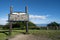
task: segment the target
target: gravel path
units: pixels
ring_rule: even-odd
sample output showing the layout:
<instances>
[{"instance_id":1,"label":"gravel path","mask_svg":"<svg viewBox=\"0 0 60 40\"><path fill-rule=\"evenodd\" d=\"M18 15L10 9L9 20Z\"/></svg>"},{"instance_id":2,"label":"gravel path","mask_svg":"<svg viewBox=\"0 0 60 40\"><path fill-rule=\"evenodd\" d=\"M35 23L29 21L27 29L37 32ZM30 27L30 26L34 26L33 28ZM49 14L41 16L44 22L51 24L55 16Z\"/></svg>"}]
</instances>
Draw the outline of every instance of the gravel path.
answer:
<instances>
[{"instance_id":1,"label":"gravel path","mask_svg":"<svg viewBox=\"0 0 60 40\"><path fill-rule=\"evenodd\" d=\"M29 34L24 34L26 35L22 34L19 34L21 35L17 35L13 38L9 39L10 40L52 40L52 39L44 37L38 36L40 37Z\"/></svg>"}]
</instances>

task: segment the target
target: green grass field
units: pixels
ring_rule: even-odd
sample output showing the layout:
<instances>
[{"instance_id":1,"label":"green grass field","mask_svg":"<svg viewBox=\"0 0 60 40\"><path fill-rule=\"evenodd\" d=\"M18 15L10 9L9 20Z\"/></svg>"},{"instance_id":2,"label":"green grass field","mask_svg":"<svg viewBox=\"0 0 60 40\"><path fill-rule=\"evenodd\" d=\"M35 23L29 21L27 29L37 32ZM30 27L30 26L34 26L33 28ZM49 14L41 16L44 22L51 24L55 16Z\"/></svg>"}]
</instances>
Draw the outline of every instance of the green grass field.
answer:
<instances>
[{"instance_id":1,"label":"green grass field","mask_svg":"<svg viewBox=\"0 0 60 40\"><path fill-rule=\"evenodd\" d=\"M54 40L60 40L60 30L29 30L29 34L32 34L38 36L44 36L50 38ZM14 37L16 35L20 34L25 33L25 30L13 30L12 35L10 36ZM9 36L4 33L0 33L0 40L4 40ZM6 32L7 34L9 33L7 32Z\"/></svg>"}]
</instances>

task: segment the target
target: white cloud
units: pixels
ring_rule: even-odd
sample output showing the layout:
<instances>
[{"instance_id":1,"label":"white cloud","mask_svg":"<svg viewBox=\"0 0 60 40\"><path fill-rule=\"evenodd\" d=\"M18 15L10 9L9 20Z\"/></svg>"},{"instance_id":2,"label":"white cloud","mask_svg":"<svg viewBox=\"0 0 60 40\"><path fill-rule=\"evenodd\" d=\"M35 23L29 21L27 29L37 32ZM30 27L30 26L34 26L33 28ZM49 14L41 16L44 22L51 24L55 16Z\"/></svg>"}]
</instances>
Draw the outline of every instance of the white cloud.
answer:
<instances>
[{"instance_id":1,"label":"white cloud","mask_svg":"<svg viewBox=\"0 0 60 40\"><path fill-rule=\"evenodd\" d=\"M49 16L48 15L44 16L45 15L41 16L43 15L29 15L29 18L36 19L45 19Z\"/></svg>"},{"instance_id":2,"label":"white cloud","mask_svg":"<svg viewBox=\"0 0 60 40\"><path fill-rule=\"evenodd\" d=\"M36 24L44 24L48 23L48 17L51 15L29 15L30 21Z\"/></svg>"},{"instance_id":3,"label":"white cloud","mask_svg":"<svg viewBox=\"0 0 60 40\"><path fill-rule=\"evenodd\" d=\"M0 18L0 25L5 25L7 22L7 18Z\"/></svg>"},{"instance_id":4,"label":"white cloud","mask_svg":"<svg viewBox=\"0 0 60 40\"><path fill-rule=\"evenodd\" d=\"M49 23L48 19L43 20L37 19L31 19L29 20L35 24L45 24Z\"/></svg>"}]
</instances>

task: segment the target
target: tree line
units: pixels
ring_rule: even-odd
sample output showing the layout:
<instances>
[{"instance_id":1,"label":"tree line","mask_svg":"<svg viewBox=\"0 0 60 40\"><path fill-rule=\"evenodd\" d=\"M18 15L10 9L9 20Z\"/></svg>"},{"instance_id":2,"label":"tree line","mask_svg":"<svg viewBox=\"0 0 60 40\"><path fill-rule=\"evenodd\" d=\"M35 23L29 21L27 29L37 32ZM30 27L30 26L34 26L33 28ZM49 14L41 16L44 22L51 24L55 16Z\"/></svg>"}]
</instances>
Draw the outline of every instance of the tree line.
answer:
<instances>
[{"instance_id":1,"label":"tree line","mask_svg":"<svg viewBox=\"0 0 60 40\"><path fill-rule=\"evenodd\" d=\"M57 30L60 29L60 24L59 24L56 22L52 22L48 24L47 25L47 29L53 29Z\"/></svg>"},{"instance_id":2,"label":"tree line","mask_svg":"<svg viewBox=\"0 0 60 40\"><path fill-rule=\"evenodd\" d=\"M13 29L17 30L15 29L21 30L19 29L23 30L26 29L26 22L12 22L12 29ZM37 29L38 28L34 23L30 22L27 24L29 25L28 29ZM7 24L3 26L3 29L9 29L10 24L8 22Z\"/></svg>"},{"instance_id":3,"label":"tree line","mask_svg":"<svg viewBox=\"0 0 60 40\"><path fill-rule=\"evenodd\" d=\"M34 23L30 22L27 24L29 25L28 29L30 29L35 30L33 29L42 30L40 29L45 30L56 30L60 29L60 24L56 22L52 22L46 25L48 26L44 27L37 27ZM17 30L15 29L21 30L19 29L23 30L26 29L26 22L13 22L12 25L12 29L14 29ZM8 22L7 24L3 26L4 25L0 25L0 29L9 29L10 24Z\"/></svg>"}]
</instances>

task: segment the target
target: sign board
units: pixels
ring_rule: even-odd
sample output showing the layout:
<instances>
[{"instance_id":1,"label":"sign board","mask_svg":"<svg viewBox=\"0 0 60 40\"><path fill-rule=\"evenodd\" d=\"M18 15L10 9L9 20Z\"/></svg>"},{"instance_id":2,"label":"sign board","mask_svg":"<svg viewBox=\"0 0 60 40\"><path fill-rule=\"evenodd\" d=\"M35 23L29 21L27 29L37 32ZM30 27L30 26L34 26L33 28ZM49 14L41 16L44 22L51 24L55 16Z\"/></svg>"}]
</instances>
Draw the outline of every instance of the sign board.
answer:
<instances>
[{"instance_id":1,"label":"sign board","mask_svg":"<svg viewBox=\"0 0 60 40\"><path fill-rule=\"evenodd\" d=\"M9 15L9 21L28 21L28 14L24 13L13 13Z\"/></svg>"}]
</instances>

